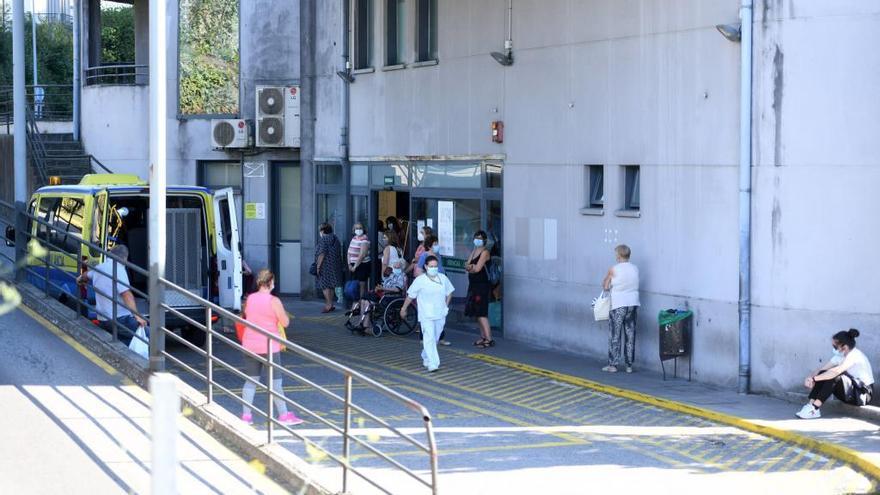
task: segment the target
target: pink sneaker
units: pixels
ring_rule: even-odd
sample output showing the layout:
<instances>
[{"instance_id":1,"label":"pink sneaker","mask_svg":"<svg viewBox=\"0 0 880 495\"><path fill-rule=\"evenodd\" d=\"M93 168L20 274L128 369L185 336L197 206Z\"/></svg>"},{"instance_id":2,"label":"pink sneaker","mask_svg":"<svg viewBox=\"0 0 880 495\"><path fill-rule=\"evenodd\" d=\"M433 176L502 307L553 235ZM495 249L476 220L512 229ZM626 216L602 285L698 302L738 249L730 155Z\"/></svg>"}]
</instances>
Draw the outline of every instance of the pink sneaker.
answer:
<instances>
[{"instance_id":1,"label":"pink sneaker","mask_svg":"<svg viewBox=\"0 0 880 495\"><path fill-rule=\"evenodd\" d=\"M277 419L281 423L285 425L292 426L300 424L304 422L301 418L297 417L293 412L288 411L286 413L279 415Z\"/></svg>"},{"instance_id":2,"label":"pink sneaker","mask_svg":"<svg viewBox=\"0 0 880 495\"><path fill-rule=\"evenodd\" d=\"M241 420L247 424L250 425L254 424L253 423L253 419L252 414L248 413L245 413L241 415Z\"/></svg>"}]
</instances>

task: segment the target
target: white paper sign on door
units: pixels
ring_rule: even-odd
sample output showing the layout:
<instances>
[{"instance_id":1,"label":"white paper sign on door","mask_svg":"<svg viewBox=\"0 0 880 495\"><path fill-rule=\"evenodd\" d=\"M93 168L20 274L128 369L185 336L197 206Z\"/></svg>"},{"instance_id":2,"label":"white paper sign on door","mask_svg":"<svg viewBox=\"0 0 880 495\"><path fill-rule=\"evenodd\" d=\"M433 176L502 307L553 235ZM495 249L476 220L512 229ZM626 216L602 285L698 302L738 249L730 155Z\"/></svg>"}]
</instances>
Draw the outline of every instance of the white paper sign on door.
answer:
<instances>
[{"instance_id":1,"label":"white paper sign on door","mask_svg":"<svg viewBox=\"0 0 880 495\"><path fill-rule=\"evenodd\" d=\"M450 201L438 201L438 226L439 254L446 256L454 256L454 202Z\"/></svg>"}]
</instances>

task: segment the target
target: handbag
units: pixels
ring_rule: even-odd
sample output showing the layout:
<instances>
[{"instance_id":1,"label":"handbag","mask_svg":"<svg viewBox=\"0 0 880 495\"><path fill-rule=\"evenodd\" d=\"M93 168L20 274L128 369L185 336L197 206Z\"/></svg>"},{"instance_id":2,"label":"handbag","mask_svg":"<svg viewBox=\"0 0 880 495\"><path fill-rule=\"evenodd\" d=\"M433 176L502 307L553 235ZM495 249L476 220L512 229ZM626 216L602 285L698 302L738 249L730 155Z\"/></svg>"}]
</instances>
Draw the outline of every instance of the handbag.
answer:
<instances>
[{"instance_id":1,"label":"handbag","mask_svg":"<svg viewBox=\"0 0 880 495\"><path fill-rule=\"evenodd\" d=\"M351 301L355 301L360 299L360 283L356 280L350 280L345 283L344 289L344 293L345 297Z\"/></svg>"},{"instance_id":2,"label":"handbag","mask_svg":"<svg viewBox=\"0 0 880 495\"><path fill-rule=\"evenodd\" d=\"M129 345L129 349L147 360L149 357L149 348L147 335L143 326L139 326Z\"/></svg>"},{"instance_id":3,"label":"handbag","mask_svg":"<svg viewBox=\"0 0 880 495\"><path fill-rule=\"evenodd\" d=\"M592 308L595 321L604 321L610 319L611 301L610 296L603 290L599 296L593 301Z\"/></svg>"},{"instance_id":4,"label":"handbag","mask_svg":"<svg viewBox=\"0 0 880 495\"><path fill-rule=\"evenodd\" d=\"M281 325L280 321L277 326L280 338L284 340L287 340L286 331L285 327ZM286 350L286 346L283 342L281 343L280 344L280 351L282 352Z\"/></svg>"},{"instance_id":5,"label":"handbag","mask_svg":"<svg viewBox=\"0 0 880 495\"><path fill-rule=\"evenodd\" d=\"M309 270L309 274L313 276L317 276L318 274L317 267L317 263L315 262L313 262L310 267Z\"/></svg>"}]
</instances>

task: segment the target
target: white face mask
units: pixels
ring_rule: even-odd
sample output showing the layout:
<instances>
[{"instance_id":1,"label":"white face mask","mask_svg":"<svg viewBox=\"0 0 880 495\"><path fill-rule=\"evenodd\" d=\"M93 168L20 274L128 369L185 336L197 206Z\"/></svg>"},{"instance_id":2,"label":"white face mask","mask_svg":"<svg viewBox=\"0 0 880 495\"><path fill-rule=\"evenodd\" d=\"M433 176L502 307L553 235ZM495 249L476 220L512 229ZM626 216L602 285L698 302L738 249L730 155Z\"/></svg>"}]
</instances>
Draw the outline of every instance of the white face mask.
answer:
<instances>
[{"instance_id":1,"label":"white face mask","mask_svg":"<svg viewBox=\"0 0 880 495\"><path fill-rule=\"evenodd\" d=\"M432 245L432 249L433 251L437 251L439 247L439 244L436 243Z\"/></svg>"},{"instance_id":2,"label":"white face mask","mask_svg":"<svg viewBox=\"0 0 880 495\"><path fill-rule=\"evenodd\" d=\"M425 238L424 234L420 233L418 233L417 238L419 242L423 242L425 239Z\"/></svg>"},{"instance_id":3,"label":"white face mask","mask_svg":"<svg viewBox=\"0 0 880 495\"><path fill-rule=\"evenodd\" d=\"M439 271L439 267L433 266L435 267L427 267L426 271L428 275L432 277L436 277L438 275Z\"/></svg>"},{"instance_id":4,"label":"white face mask","mask_svg":"<svg viewBox=\"0 0 880 495\"><path fill-rule=\"evenodd\" d=\"M355 235L359 236L363 235L364 232L363 229L356 229L355 231Z\"/></svg>"}]
</instances>

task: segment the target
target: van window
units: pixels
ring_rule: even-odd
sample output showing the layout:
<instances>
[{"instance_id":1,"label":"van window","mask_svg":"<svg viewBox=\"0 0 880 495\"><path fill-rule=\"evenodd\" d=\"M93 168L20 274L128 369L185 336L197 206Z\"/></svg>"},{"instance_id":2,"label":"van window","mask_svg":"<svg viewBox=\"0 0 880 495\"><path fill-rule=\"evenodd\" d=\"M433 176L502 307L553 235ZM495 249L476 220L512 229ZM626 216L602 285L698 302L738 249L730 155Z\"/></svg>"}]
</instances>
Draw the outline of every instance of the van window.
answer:
<instances>
[{"instance_id":1,"label":"van window","mask_svg":"<svg viewBox=\"0 0 880 495\"><path fill-rule=\"evenodd\" d=\"M49 249L63 251L78 257L81 249L82 232L84 221L84 202L78 198L59 198L43 197L40 201L37 217L55 227L51 229L45 225L39 224L37 230L37 238L50 244Z\"/></svg>"},{"instance_id":2,"label":"van window","mask_svg":"<svg viewBox=\"0 0 880 495\"><path fill-rule=\"evenodd\" d=\"M219 201L219 212L221 223L221 227L223 231L223 245L227 250L231 249L231 243L232 235L229 203L228 199L223 199Z\"/></svg>"}]
</instances>

